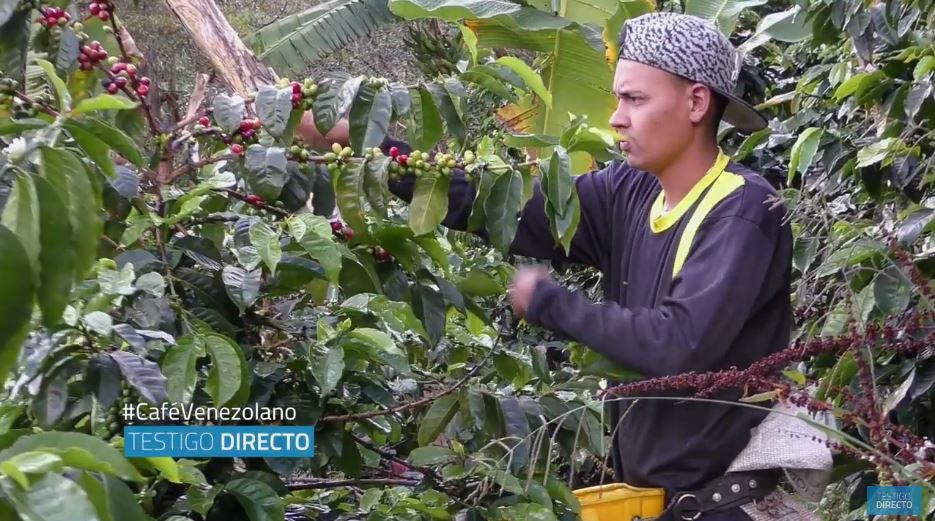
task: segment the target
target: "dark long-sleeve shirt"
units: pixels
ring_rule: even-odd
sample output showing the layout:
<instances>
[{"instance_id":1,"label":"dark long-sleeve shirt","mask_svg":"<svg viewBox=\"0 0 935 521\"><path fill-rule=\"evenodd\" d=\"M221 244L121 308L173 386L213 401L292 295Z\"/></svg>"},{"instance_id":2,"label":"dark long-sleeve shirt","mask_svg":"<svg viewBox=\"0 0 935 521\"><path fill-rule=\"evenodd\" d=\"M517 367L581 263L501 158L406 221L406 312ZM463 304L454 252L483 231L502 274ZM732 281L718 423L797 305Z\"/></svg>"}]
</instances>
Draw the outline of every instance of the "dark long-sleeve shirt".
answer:
<instances>
[{"instance_id":1,"label":"dark long-sleeve shirt","mask_svg":"<svg viewBox=\"0 0 935 521\"><path fill-rule=\"evenodd\" d=\"M534 197L525 205L510 252L525 256L581 263L598 268L604 274L606 302L595 303L553 281L543 281L535 288L527 314L530 321L586 345L620 365L650 377L744 367L788 344L791 327L790 293L792 242L790 227L783 222L784 206L769 203L775 192L763 177L721 155L726 168L722 174L712 171L669 213L663 213L661 187L656 177L616 161L603 169L576 177L575 184L580 201L581 220L568 255L553 241L538 180L534 181ZM611 403L611 427L621 421L614 439L613 461L617 480L637 486L664 487L669 493L700 486L723 473L749 440L751 430L766 414L748 407L675 400L631 400ZM454 229L465 229L476 191L459 170L454 172L449 195L449 209L443 224ZM412 200L412 178L391 183L391 191L406 200ZM740 391L726 391L711 398L736 401ZM411 149L404 143L389 139L384 148L395 145L404 153Z\"/></svg>"}]
</instances>

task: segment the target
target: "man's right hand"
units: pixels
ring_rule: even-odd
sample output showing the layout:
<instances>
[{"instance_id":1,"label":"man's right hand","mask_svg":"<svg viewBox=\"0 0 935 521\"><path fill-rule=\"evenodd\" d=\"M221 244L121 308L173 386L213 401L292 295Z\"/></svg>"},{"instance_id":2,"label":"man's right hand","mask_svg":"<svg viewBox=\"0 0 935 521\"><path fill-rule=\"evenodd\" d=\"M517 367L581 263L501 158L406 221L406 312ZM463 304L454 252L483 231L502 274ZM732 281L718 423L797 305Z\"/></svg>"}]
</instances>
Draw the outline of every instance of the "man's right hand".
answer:
<instances>
[{"instance_id":1,"label":"man's right hand","mask_svg":"<svg viewBox=\"0 0 935 521\"><path fill-rule=\"evenodd\" d=\"M336 142L342 146L349 146L349 124L347 118L343 118L337 121L333 128L327 134L323 136L316 127L313 112L309 110L304 113L301 121L296 130L296 136L300 138L308 145L314 149L319 150L330 150L332 143Z\"/></svg>"}]
</instances>

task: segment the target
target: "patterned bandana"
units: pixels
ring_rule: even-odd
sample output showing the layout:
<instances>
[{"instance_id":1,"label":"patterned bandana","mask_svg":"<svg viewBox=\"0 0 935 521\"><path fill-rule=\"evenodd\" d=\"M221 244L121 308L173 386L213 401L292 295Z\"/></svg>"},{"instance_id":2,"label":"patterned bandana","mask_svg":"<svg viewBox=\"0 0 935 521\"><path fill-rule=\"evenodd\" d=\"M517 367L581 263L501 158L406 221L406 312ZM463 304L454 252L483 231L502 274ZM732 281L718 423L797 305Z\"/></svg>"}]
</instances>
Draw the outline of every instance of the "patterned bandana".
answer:
<instances>
[{"instance_id":1,"label":"patterned bandana","mask_svg":"<svg viewBox=\"0 0 935 521\"><path fill-rule=\"evenodd\" d=\"M742 57L723 33L711 22L694 16L668 12L653 12L628 20L621 29L619 59L634 61L657 68L707 86L728 100L723 120L744 131L751 132L767 127L767 119L751 105L734 94L742 63Z\"/></svg>"}]
</instances>

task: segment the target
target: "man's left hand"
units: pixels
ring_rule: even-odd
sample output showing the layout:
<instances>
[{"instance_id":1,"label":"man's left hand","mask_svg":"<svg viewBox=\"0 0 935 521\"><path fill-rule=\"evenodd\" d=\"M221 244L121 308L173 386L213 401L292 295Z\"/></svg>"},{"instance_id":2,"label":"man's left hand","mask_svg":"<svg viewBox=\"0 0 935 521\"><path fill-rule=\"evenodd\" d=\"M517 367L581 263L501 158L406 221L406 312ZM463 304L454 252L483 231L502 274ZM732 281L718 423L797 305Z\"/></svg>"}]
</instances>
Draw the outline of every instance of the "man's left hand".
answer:
<instances>
[{"instance_id":1,"label":"man's left hand","mask_svg":"<svg viewBox=\"0 0 935 521\"><path fill-rule=\"evenodd\" d=\"M526 266L518 269L511 283L508 294L515 313L522 318L526 317L532 299L533 293L539 281L544 280L551 280L549 270L541 266Z\"/></svg>"}]
</instances>

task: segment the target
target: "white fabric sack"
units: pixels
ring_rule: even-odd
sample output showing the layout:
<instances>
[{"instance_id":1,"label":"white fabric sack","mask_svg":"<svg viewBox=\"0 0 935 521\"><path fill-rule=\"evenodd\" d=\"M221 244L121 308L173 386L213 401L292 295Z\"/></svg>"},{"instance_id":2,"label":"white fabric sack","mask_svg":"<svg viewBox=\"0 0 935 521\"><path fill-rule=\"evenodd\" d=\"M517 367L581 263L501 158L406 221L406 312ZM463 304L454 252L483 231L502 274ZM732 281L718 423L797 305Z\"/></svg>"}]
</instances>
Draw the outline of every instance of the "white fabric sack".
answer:
<instances>
[{"instance_id":1,"label":"white fabric sack","mask_svg":"<svg viewBox=\"0 0 935 521\"><path fill-rule=\"evenodd\" d=\"M748 444L729 466L727 472L782 468L796 493L792 495L777 489L763 499L740 507L755 521L820 521L820 517L812 512L803 501L814 503L820 501L831 474L833 453L827 445L828 436L824 432L796 416L800 414L808 415L812 420L830 427L835 427L834 417L829 413L810 414L806 408L779 402L761 423L751 430L751 438Z\"/></svg>"}]
</instances>

